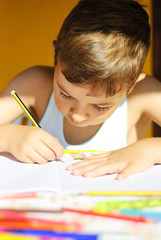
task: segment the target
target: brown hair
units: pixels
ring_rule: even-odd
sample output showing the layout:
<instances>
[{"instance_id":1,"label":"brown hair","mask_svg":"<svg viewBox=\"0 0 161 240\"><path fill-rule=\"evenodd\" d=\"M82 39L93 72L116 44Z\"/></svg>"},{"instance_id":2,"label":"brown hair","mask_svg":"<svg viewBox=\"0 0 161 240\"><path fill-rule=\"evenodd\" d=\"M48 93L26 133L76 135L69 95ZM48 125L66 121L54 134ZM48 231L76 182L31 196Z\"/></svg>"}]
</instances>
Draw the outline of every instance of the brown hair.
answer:
<instances>
[{"instance_id":1,"label":"brown hair","mask_svg":"<svg viewBox=\"0 0 161 240\"><path fill-rule=\"evenodd\" d=\"M132 0L80 0L78 3L65 20L59 33L56 44L55 55L55 66L59 60L63 65L62 72L68 81L75 84L87 85L91 86L92 91L104 88L107 95L113 95L119 91L123 87L130 87L136 80L141 72L149 49L150 41L150 28L148 20L148 15L141 5L137 2Z\"/></svg>"}]
</instances>

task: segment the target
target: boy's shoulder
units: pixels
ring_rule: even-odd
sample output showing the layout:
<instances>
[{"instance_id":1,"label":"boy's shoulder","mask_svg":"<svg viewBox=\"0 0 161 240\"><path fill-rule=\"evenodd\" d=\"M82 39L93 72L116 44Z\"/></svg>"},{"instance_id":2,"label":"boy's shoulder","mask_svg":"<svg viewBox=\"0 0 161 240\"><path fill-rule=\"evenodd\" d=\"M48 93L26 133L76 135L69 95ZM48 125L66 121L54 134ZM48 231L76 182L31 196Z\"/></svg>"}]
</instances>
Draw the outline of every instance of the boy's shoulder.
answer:
<instances>
[{"instance_id":1,"label":"boy's shoulder","mask_svg":"<svg viewBox=\"0 0 161 240\"><path fill-rule=\"evenodd\" d=\"M16 91L23 94L34 94L45 92L49 90L52 86L53 79L54 69L53 67L43 66L34 66L25 70L18 74L12 79L4 90L3 93L5 94L14 89Z\"/></svg>"},{"instance_id":2,"label":"boy's shoulder","mask_svg":"<svg viewBox=\"0 0 161 240\"><path fill-rule=\"evenodd\" d=\"M146 76L145 78L136 84L133 90L127 97L127 107L128 129L128 143L131 143L143 137L151 121L153 121L158 124L161 125L161 118L160 114L161 104L161 82L160 82L154 78L149 76Z\"/></svg>"},{"instance_id":3,"label":"boy's shoulder","mask_svg":"<svg viewBox=\"0 0 161 240\"><path fill-rule=\"evenodd\" d=\"M159 114L161 107L161 82L160 82L156 79L155 78L150 76L146 76L145 78L136 84L132 92L128 95L127 100L128 98L128 107L129 117L130 115L134 117L135 119L135 116L137 121L141 116L144 116L151 120L157 121L157 122L161 123L161 119L159 115L161 114Z\"/></svg>"},{"instance_id":4,"label":"boy's shoulder","mask_svg":"<svg viewBox=\"0 0 161 240\"><path fill-rule=\"evenodd\" d=\"M139 92L143 94L143 93L147 92L146 93L158 90L161 88L161 82L155 78L151 76L147 75L146 75L144 79L137 83L135 88L134 89L133 94L139 93Z\"/></svg>"},{"instance_id":5,"label":"boy's shoulder","mask_svg":"<svg viewBox=\"0 0 161 240\"><path fill-rule=\"evenodd\" d=\"M137 83L136 84L133 90L129 95L129 99L137 98L139 99L143 98L142 99L150 100L155 94L157 97L158 93L160 96L161 92L161 82L155 78L151 76L146 75L144 79L143 79Z\"/></svg>"},{"instance_id":6,"label":"boy's shoulder","mask_svg":"<svg viewBox=\"0 0 161 240\"><path fill-rule=\"evenodd\" d=\"M20 74L19 77L21 78L22 84L25 84L27 88L28 85L29 87L32 86L32 89L36 90L36 88L39 92L43 91L43 92L52 86L53 79L54 69L53 67L43 66L34 66L30 68L29 68Z\"/></svg>"},{"instance_id":7,"label":"boy's shoulder","mask_svg":"<svg viewBox=\"0 0 161 240\"><path fill-rule=\"evenodd\" d=\"M22 72L13 78L4 90L1 92L0 97L2 98L10 96L10 91L15 90L20 97L21 97L27 108L28 108L32 107L36 113L39 120L42 117L47 106L51 93L53 89L53 79L54 69L53 67L43 66L35 66L27 69Z\"/></svg>"},{"instance_id":8,"label":"boy's shoulder","mask_svg":"<svg viewBox=\"0 0 161 240\"><path fill-rule=\"evenodd\" d=\"M35 110L37 114L38 119L41 119L47 106L51 93L53 90L53 79L54 69L53 67L43 66L34 66L30 68L21 73L23 75L21 78L23 90L24 89L26 88L26 93L32 96L33 96L33 100L31 104Z\"/></svg>"}]
</instances>

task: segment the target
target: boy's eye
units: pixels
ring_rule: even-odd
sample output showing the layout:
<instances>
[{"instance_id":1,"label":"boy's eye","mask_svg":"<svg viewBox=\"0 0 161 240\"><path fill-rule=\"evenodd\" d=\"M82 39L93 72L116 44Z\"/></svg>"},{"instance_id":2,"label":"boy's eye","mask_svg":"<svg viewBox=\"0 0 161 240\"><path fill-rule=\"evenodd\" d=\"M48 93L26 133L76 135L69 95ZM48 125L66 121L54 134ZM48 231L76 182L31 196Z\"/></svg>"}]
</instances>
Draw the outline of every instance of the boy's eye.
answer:
<instances>
[{"instance_id":1,"label":"boy's eye","mask_svg":"<svg viewBox=\"0 0 161 240\"><path fill-rule=\"evenodd\" d=\"M93 105L94 108L98 111L104 111L109 110L110 107L100 107L97 105Z\"/></svg>"},{"instance_id":2,"label":"boy's eye","mask_svg":"<svg viewBox=\"0 0 161 240\"><path fill-rule=\"evenodd\" d=\"M72 99L70 98L72 97L65 94L61 91L60 90L60 95L64 98L68 100Z\"/></svg>"}]
</instances>

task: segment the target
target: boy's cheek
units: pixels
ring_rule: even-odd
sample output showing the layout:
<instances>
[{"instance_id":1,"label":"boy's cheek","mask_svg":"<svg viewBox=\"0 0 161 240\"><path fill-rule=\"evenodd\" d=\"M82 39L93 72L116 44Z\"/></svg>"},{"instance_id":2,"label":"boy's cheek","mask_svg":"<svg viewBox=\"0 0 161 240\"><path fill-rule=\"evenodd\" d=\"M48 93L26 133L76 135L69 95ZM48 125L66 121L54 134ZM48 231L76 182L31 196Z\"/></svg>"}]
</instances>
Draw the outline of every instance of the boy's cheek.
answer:
<instances>
[{"instance_id":1,"label":"boy's cheek","mask_svg":"<svg viewBox=\"0 0 161 240\"><path fill-rule=\"evenodd\" d=\"M66 102L59 97L55 97L55 103L58 109L63 116L64 114L65 113L66 113L69 106L66 104Z\"/></svg>"}]
</instances>

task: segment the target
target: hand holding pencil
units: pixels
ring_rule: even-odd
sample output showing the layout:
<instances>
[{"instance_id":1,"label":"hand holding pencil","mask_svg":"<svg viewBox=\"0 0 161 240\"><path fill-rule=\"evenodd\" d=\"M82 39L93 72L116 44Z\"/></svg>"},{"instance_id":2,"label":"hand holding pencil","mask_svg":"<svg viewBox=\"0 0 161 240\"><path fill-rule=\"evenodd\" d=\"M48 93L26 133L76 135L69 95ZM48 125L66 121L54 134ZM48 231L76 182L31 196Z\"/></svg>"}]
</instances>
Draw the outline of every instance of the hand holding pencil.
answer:
<instances>
[{"instance_id":1,"label":"hand holding pencil","mask_svg":"<svg viewBox=\"0 0 161 240\"><path fill-rule=\"evenodd\" d=\"M52 160L59 159L63 154L63 148L61 144L59 142L57 138L55 138L40 127L40 126L36 121L14 90L10 92L12 96L13 96L25 113L27 115L34 125L35 126L27 126L15 125L11 126L11 130L13 135L17 137L9 144L10 146L10 152L19 160L26 163L45 163Z\"/></svg>"}]
</instances>

